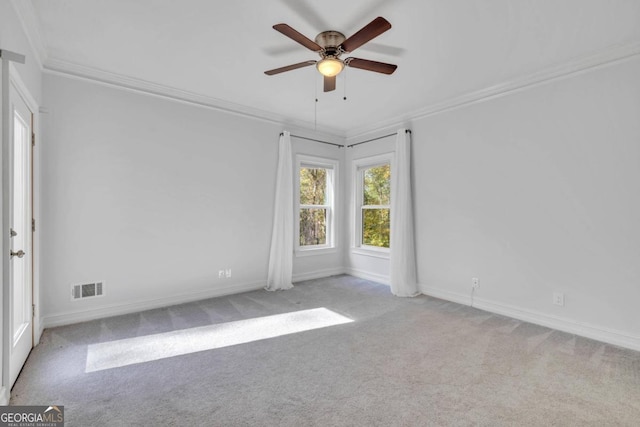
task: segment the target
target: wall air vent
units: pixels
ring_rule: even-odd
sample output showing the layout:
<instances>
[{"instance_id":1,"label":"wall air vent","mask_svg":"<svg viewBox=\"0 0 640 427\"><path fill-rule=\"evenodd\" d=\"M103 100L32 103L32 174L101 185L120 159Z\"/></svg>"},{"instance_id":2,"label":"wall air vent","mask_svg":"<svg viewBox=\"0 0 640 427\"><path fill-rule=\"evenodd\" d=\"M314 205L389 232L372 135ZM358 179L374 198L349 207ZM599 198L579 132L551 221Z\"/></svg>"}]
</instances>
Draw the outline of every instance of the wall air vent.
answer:
<instances>
[{"instance_id":1,"label":"wall air vent","mask_svg":"<svg viewBox=\"0 0 640 427\"><path fill-rule=\"evenodd\" d=\"M72 285L71 290L71 300L77 300L96 297L103 296L104 294L104 281L99 282L75 285Z\"/></svg>"}]
</instances>

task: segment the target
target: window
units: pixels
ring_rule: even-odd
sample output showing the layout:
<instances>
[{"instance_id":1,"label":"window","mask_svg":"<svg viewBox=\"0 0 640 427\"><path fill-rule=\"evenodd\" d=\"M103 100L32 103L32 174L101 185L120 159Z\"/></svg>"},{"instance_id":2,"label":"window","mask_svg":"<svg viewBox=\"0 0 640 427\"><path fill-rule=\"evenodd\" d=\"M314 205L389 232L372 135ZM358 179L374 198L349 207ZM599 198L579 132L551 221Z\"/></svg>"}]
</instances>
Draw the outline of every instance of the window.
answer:
<instances>
[{"instance_id":1,"label":"window","mask_svg":"<svg viewBox=\"0 0 640 427\"><path fill-rule=\"evenodd\" d=\"M391 160L389 155L355 161L356 205L355 219L356 227L356 247L379 253L388 254L390 246L390 230Z\"/></svg>"},{"instance_id":2,"label":"window","mask_svg":"<svg viewBox=\"0 0 640 427\"><path fill-rule=\"evenodd\" d=\"M298 213L296 248L298 253L314 251L320 249L334 248L334 198L337 169L337 161L303 156L298 156L298 163L297 197Z\"/></svg>"}]
</instances>

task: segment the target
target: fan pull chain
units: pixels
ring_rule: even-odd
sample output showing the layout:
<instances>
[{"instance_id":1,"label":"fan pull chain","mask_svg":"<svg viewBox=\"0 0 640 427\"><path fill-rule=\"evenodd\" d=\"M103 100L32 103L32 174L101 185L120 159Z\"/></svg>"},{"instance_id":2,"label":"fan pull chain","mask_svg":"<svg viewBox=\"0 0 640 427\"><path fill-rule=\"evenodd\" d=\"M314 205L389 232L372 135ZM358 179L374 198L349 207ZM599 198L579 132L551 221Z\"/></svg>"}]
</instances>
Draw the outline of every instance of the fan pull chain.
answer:
<instances>
[{"instance_id":1,"label":"fan pull chain","mask_svg":"<svg viewBox=\"0 0 640 427\"><path fill-rule=\"evenodd\" d=\"M343 95L343 100L346 101L347 99L346 90L347 92L347 75L346 66L344 70L343 86L344 90Z\"/></svg>"},{"instance_id":2,"label":"fan pull chain","mask_svg":"<svg viewBox=\"0 0 640 427\"><path fill-rule=\"evenodd\" d=\"M314 105L314 131L317 131L317 113L318 97L317 92L318 88L317 77L317 73L314 73L314 96L315 100Z\"/></svg>"}]
</instances>

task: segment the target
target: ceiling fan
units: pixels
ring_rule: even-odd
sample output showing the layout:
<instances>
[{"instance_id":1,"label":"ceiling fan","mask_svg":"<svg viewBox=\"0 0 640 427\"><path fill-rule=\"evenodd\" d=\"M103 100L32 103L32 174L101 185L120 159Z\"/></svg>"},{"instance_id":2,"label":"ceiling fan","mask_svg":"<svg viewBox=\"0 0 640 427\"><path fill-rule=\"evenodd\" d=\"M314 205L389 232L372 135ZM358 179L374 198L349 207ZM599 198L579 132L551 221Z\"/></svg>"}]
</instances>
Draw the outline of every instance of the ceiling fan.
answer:
<instances>
[{"instance_id":1,"label":"ceiling fan","mask_svg":"<svg viewBox=\"0 0 640 427\"><path fill-rule=\"evenodd\" d=\"M283 22L272 27L279 32L320 55L320 61L310 60L266 71L266 75L273 75L316 64L317 69L324 77L324 92L334 91L336 87L336 76L347 66L390 75L396 70L397 65L350 57L341 60L340 55L353 51L391 28L391 24L382 17L378 17L347 39L343 34L337 31L326 31L319 33L313 41Z\"/></svg>"}]
</instances>

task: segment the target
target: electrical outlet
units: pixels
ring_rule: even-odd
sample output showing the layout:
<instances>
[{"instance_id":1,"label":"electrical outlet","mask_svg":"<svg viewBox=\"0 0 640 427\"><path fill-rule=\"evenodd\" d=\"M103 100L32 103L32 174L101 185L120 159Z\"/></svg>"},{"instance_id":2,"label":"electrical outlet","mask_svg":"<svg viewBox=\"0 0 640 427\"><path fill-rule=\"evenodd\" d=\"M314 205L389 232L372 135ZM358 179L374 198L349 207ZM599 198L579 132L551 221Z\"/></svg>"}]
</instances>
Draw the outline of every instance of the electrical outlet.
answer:
<instances>
[{"instance_id":1,"label":"electrical outlet","mask_svg":"<svg viewBox=\"0 0 640 427\"><path fill-rule=\"evenodd\" d=\"M479 288L479 279L474 277L473 279L472 277L472 288L475 289Z\"/></svg>"},{"instance_id":2,"label":"electrical outlet","mask_svg":"<svg viewBox=\"0 0 640 427\"><path fill-rule=\"evenodd\" d=\"M232 271L230 268L225 270L225 274L226 278L230 278L232 275Z\"/></svg>"},{"instance_id":3,"label":"electrical outlet","mask_svg":"<svg viewBox=\"0 0 640 427\"><path fill-rule=\"evenodd\" d=\"M560 306L564 306L564 295L565 294L556 292L556 293L553 294L553 303L556 305Z\"/></svg>"},{"instance_id":4,"label":"electrical outlet","mask_svg":"<svg viewBox=\"0 0 640 427\"><path fill-rule=\"evenodd\" d=\"M219 270L219 278L225 278L225 270Z\"/></svg>"}]
</instances>

